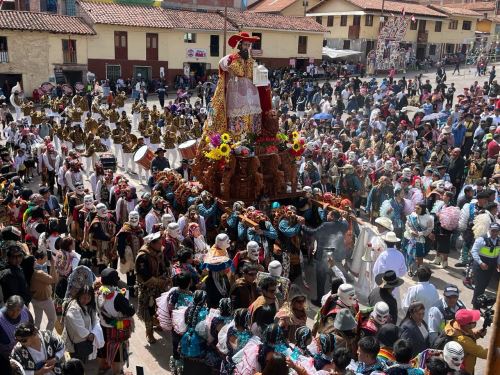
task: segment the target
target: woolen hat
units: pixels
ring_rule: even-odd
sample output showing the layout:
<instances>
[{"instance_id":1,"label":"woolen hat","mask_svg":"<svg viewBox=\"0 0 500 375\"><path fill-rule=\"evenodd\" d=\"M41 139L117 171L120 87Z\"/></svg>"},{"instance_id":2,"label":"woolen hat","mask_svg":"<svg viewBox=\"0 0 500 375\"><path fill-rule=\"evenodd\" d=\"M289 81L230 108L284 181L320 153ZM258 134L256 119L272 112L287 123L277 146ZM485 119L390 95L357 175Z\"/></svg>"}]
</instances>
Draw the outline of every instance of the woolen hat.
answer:
<instances>
[{"instance_id":1,"label":"woolen hat","mask_svg":"<svg viewBox=\"0 0 500 375\"><path fill-rule=\"evenodd\" d=\"M119 277L118 273L115 269L111 268L108 267L101 272L101 280L104 285L108 285L115 286L117 285L119 281Z\"/></svg>"}]
</instances>

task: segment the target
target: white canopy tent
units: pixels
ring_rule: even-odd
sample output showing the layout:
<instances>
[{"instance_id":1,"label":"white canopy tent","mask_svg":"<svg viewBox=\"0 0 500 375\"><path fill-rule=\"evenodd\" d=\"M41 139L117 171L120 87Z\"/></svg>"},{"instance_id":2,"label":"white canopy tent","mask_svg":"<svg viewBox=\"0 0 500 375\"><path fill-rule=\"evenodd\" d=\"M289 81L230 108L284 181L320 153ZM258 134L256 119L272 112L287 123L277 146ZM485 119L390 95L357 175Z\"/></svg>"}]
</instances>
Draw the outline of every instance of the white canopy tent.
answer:
<instances>
[{"instance_id":1,"label":"white canopy tent","mask_svg":"<svg viewBox=\"0 0 500 375\"><path fill-rule=\"evenodd\" d=\"M362 52L353 50L340 50L334 49L327 47L323 47L322 52L323 55L329 57L333 59L340 58L344 58L356 55L362 54Z\"/></svg>"}]
</instances>

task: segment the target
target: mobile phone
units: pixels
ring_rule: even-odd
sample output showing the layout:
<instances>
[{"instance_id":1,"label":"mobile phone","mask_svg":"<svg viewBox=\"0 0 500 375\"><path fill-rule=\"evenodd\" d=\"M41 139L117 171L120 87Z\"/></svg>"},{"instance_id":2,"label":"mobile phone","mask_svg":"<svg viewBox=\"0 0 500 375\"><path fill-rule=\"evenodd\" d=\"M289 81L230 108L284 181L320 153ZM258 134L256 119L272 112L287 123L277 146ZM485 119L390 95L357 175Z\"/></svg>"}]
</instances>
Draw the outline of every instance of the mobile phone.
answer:
<instances>
[{"instance_id":1,"label":"mobile phone","mask_svg":"<svg viewBox=\"0 0 500 375\"><path fill-rule=\"evenodd\" d=\"M144 375L144 370L142 366L136 366L136 375Z\"/></svg>"}]
</instances>

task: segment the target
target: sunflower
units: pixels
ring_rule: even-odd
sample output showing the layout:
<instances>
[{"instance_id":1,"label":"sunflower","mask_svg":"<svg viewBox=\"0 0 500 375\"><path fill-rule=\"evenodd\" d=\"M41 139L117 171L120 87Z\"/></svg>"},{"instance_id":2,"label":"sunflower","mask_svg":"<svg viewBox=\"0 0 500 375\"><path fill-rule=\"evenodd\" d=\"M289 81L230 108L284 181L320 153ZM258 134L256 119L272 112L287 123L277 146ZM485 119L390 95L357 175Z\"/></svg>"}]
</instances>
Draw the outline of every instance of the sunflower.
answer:
<instances>
[{"instance_id":1,"label":"sunflower","mask_svg":"<svg viewBox=\"0 0 500 375\"><path fill-rule=\"evenodd\" d=\"M231 140L231 138L229 134L228 133L224 133L221 135L221 139L223 143L229 143Z\"/></svg>"},{"instance_id":2,"label":"sunflower","mask_svg":"<svg viewBox=\"0 0 500 375\"><path fill-rule=\"evenodd\" d=\"M231 149L228 144L223 144L219 147L219 151L222 157L228 157L230 153Z\"/></svg>"},{"instance_id":3,"label":"sunflower","mask_svg":"<svg viewBox=\"0 0 500 375\"><path fill-rule=\"evenodd\" d=\"M294 142L292 146L292 149L297 152L298 151L299 151L301 147L300 143L296 142Z\"/></svg>"},{"instance_id":4,"label":"sunflower","mask_svg":"<svg viewBox=\"0 0 500 375\"><path fill-rule=\"evenodd\" d=\"M293 131L292 134L292 138L295 140L299 138L299 133L297 131Z\"/></svg>"}]
</instances>

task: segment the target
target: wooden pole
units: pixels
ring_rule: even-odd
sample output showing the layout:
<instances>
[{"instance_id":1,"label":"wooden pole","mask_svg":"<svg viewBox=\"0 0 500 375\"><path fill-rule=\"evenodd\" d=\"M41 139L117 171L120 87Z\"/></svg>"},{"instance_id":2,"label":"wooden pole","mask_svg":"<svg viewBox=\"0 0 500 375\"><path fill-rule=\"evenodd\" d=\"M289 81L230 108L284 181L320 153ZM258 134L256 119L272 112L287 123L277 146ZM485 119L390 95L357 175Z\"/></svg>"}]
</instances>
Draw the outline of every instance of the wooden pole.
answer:
<instances>
[{"instance_id":1,"label":"wooden pole","mask_svg":"<svg viewBox=\"0 0 500 375\"><path fill-rule=\"evenodd\" d=\"M493 374L497 374L500 370L500 331L498 330L498 326L500 323L500 312L499 308L500 304L500 283L497 289L495 310L494 312L491 336L490 343L488 351L486 370L485 374L488 375Z\"/></svg>"},{"instance_id":2,"label":"wooden pole","mask_svg":"<svg viewBox=\"0 0 500 375\"><path fill-rule=\"evenodd\" d=\"M228 9L227 2L228 0L225 1L224 12L224 24L223 43L223 57L226 56L227 46L227 7Z\"/></svg>"}]
</instances>

